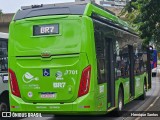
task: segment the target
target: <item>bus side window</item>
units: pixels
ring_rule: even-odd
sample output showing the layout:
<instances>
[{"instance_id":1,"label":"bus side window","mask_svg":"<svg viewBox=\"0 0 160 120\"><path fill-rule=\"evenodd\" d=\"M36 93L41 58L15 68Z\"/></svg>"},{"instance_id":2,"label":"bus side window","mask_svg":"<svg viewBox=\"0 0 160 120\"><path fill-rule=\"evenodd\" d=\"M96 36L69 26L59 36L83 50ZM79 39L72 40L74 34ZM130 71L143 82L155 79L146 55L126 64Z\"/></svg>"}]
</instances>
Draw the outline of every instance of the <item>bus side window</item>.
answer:
<instances>
[{"instance_id":1,"label":"bus side window","mask_svg":"<svg viewBox=\"0 0 160 120\"><path fill-rule=\"evenodd\" d=\"M135 46L134 47L134 62L135 60L134 67L134 73L135 75L143 73L145 70L146 65L145 67L145 61L144 60L146 59L143 53L143 51L142 51Z\"/></svg>"},{"instance_id":2,"label":"bus side window","mask_svg":"<svg viewBox=\"0 0 160 120\"><path fill-rule=\"evenodd\" d=\"M116 66L115 64L116 68L117 72L116 71L117 75L116 73L117 76L115 77L125 77L129 75L129 63L128 48L126 47L122 47L124 48L120 49L119 56L116 56Z\"/></svg>"},{"instance_id":3,"label":"bus side window","mask_svg":"<svg viewBox=\"0 0 160 120\"><path fill-rule=\"evenodd\" d=\"M114 46L114 59L115 73L115 79L118 79L116 78L121 77L121 70L120 66L121 62L121 51L120 46L118 41L115 41Z\"/></svg>"}]
</instances>

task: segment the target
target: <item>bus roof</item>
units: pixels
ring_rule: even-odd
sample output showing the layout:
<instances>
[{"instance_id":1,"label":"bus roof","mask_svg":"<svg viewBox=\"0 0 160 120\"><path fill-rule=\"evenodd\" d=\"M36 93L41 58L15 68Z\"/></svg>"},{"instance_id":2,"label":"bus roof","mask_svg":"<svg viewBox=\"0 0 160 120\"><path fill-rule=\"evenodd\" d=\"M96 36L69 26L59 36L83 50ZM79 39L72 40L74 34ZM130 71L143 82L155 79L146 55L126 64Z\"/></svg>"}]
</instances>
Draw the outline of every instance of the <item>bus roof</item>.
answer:
<instances>
[{"instance_id":1,"label":"bus roof","mask_svg":"<svg viewBox=\"0 0 160 120\"><path fill-rule=\"evenodd\" d=\"M115 15L114 13L93 2L89 1L84 1L82 2L74 2L68 3L54 4L50 4L42 5L44 4L39 5L25 6L21 7L21 11L20 9L16 14L14 18L14 21L23 19L28 18L41 16L54 15L85 15L91 17L96 15L96 17L99 16L99 18L105 19L110 23L114 24L115 26L120 28L126 31L128 31L136 35L133 29L129 27L127 23L116 16Z\"/></svg>"},{"instance_id":2,"label":"bus roof","mask_svg":"<svg viewBox=\"0 0 160 120\"><path fill-rule=\"evenodd\" d=\"M9 34L7 33L0 32L0 38L8 39Z\"/></svg>"},{"instance_id":3,"label":"bus roof","mask_svg":"<svg viewBox=\"0 0 160 120\"><path fill-rule=\"evenodd\" d=\"M73 15L83 15L86 5L87 4L71 4L73 3L67 4L68 3L64 4L56 4L42 5L44 4L39 5L25 6L21 7L21 10L18 11L15 16L14 20L18 20L27 18L40 16L55 15L64 15L68 14Z\"/></svg>"}]
</instances>

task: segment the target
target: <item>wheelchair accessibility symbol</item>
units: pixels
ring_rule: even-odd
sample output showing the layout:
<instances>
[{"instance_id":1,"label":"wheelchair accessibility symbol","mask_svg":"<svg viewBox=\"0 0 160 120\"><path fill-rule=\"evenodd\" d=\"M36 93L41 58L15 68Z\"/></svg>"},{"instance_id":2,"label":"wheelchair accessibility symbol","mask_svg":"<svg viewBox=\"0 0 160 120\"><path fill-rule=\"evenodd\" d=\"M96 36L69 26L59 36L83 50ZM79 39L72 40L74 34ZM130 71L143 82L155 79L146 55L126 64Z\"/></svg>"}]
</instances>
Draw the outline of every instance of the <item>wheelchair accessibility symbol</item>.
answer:
<instances>
[{"instance_id":1,"label":"wheelchair accessibility symbol","mask_svg":"<svg viewBox=\"0 0 160 120\"><path fill-rule=\"evenodd\" d=\"M43 69L43 76L50 76L50 69Z\"/></svg>"}]
</instances>

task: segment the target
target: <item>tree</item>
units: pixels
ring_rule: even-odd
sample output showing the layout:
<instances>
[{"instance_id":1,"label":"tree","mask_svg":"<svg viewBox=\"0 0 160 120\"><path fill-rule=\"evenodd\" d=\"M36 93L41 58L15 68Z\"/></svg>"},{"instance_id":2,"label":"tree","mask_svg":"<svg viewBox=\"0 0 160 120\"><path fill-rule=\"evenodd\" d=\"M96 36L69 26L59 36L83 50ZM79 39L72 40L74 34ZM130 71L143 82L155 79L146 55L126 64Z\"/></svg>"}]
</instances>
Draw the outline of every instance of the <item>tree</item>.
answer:
<instances>
[{"instance_id":1,"label":"tree","mask_svg":"<svg viewBox=\"0 0 160 120\"><path fill-rule=\"evenodd\" d=\"M0 8L0 16L2 14L2 10Z\"/></svg>"},{"instance_id":2,"label":"tree","mask_svg":"<svg viewBox=\"0 0 160 120\"><path fill-rule=\"evenodd\" d=\"M153 42L156 44L159 49L160 47L160 46L157 45L160 44L160 10L160 0L131 0L122 11L121 13L121 17L123 14L127 20L132 23L133 27L134 26L136 25L141 38L144 39L144 43L147 44L152 41Z\"/></svg>"}]
</instances>

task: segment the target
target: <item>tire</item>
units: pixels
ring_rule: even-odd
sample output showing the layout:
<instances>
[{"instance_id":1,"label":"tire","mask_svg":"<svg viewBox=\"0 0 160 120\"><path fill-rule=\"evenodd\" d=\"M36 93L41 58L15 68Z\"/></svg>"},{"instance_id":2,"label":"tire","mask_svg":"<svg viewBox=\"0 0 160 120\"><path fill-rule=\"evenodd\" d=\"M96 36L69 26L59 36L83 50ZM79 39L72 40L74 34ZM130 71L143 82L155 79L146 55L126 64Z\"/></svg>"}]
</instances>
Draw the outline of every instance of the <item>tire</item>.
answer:
<instances>
[{"instance_id":1,"label":"tire","mask_svg":"<svg viewBox=\"0 0 160 120\"><path fill-rule=\"evenodd\" d=\"M7 112L8 110L8 105L6 103L2 102L0 105L0 111L3 112Z\"/></svg>"},{"instance_id":2,"label":"tire","mask_svg":"<svg viewBox=\"0 0 160 120\"><path fill-rule=\"evenodd\" d=\"M124 102L122 89L120 87L118 95L118 106L117 110L119 113L123 110Z\"/></svg>"},{"instance_id":3,"label":"tire","mask_svg":"<svg viewBox=\"0 0 160 120\"><path fill-rule=\"evenodd\" d=\"M122 112L124 104L124 101L122 89L120 87L118 94L118 106L113 112L114 116L119 117L120 117L124 114Z\"/></svg>"},{"instance_id":4,"label":"tire","mask_svg":"<svg viewBox=\"0 0 160 120\"><path fill-rule=\"evenodd\" d=\"M10 110L9 101L9 97L4 97L6 98L3 98L0 104L0 112L9 112Z\"/></svg>"},{"instance_id":5,"label":"tire","mask_svg":"<svg viewBox=\"0 0 160 120\"><path fill-rule=\"evenodd\" d=\"M144 83L143 88L143 93L139 98L139 100L145 100L146 96L146 85Z\"/></svg>"},{"instance_id":6,"label":"tire","mask_svg":"<svg viewBox=\"0 0 160 120\"><path fill-rule=\"evenodd\" d=\"M156 77L156 73L152 73L152 77Z\"/></svg>"},{"instance_id":7,"label":"tire","mask_svg":"<svg viewBox=\"0 0 160 120\"><path fill-rule=\"evenodd\" d=\"M9 105L7 103L3 102L1 102L0 105L0 117L2 117L2 112L8 112L9 110Z\"/></svg>"}]
</instances>

